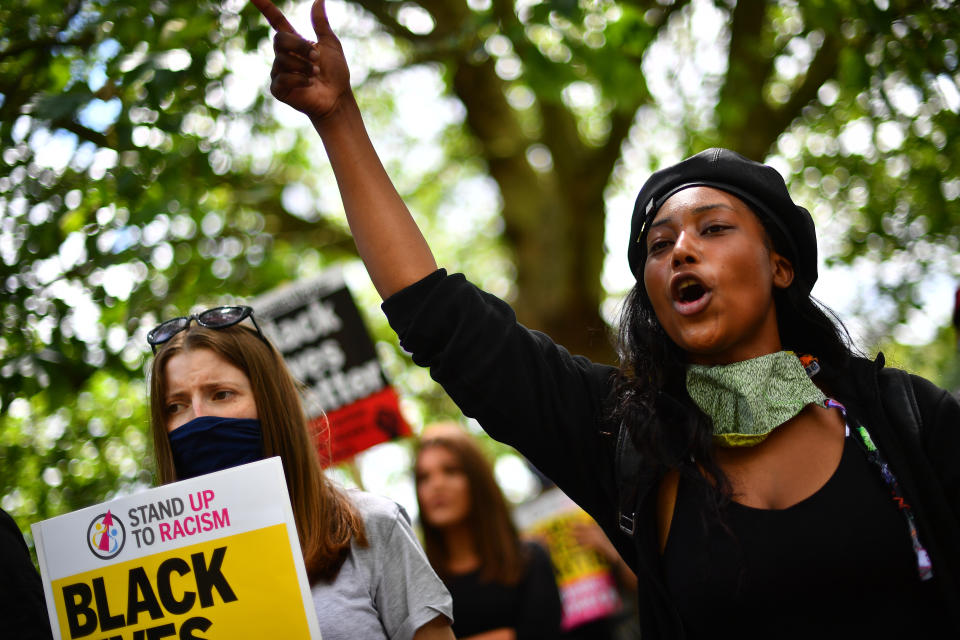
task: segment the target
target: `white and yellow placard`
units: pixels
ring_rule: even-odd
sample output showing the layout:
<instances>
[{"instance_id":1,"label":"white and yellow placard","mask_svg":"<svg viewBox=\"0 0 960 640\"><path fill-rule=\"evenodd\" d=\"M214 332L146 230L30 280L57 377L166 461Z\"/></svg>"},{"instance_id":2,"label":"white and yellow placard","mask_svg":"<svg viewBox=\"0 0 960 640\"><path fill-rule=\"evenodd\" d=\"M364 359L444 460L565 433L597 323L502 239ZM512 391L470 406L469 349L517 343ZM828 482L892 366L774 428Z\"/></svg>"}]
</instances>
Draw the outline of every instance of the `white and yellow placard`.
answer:
<instances>
[{"instance_id":1,"label":"white and yellow placard","mask_svg":"<svg viewBox=\"0 0 960 640\"><path fill-rule=\"evenodd\" d=\"M272 458L123 497L32 525L54 637L63 640L87 639L92 640L202 640L250 638L321 639L280 460Z\"/></svg>"}]
</instances>

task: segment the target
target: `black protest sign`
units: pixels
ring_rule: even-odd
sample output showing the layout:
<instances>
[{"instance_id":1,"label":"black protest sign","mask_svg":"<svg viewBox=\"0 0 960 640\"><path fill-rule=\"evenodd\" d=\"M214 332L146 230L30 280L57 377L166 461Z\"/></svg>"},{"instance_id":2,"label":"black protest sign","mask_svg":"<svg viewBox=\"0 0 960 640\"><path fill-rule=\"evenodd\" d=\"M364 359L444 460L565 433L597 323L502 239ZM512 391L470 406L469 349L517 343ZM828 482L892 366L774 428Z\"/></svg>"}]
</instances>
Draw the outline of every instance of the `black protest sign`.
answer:
<instances>
[{"instance_id":1,"label":"black protest sign","mask_svg":"<svg viewBox=\"0 0 960 640\"><path fill-rule=\"evenodd\" d=\"M329 427L329 438L322 435L318 440L322 460L329 464L344 460L373 445L412 433L400 413L397 395L387 381L376 355L376 351L349 290L336 271L313 280L294 284L268 294L252 302L258 322L283 355L294 377L306 386L305 399L311 425L320 430Z\"/></svg>"}]
</instances>

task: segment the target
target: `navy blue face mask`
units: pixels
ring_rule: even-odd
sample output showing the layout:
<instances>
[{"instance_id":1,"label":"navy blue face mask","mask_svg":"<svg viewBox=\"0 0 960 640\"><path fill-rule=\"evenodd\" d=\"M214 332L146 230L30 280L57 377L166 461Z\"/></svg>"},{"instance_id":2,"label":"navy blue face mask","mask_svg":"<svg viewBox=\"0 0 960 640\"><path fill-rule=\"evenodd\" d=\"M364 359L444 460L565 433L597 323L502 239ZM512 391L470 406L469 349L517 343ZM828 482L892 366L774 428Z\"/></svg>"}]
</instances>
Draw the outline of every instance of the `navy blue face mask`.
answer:
<instances>
[{"instance_id":1,"label":"navy blue face mask","mask_svg":"<svg viewBox=\"0 0 960 640\"><path fill-rule=\"evenodd\" d=\"M259 420L217 417L213 416L201 416L188 422L168 434L178 480L182 480L237 466L262 459L263 455L262 434Z\"/></svg>"}]
</instances>

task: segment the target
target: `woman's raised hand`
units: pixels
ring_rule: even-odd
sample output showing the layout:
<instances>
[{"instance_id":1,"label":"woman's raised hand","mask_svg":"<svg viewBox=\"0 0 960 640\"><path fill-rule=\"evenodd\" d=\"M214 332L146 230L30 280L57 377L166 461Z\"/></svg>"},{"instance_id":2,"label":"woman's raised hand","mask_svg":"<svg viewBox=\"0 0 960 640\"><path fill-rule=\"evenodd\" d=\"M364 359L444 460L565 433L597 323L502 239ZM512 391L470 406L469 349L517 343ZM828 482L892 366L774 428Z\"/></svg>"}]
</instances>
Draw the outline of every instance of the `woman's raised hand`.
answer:
<instances>
[{"instance_id":1,"label":"woman's raised hand","mask_svg":"<svg viewBox=\"0 0 960 640\"><path fill-rule=\"evenodd\" d=\"M340 42L332 31L326 17L323 0L314 0L311 17L318 41L313 44L298 35L280 11L268 0L251 0L277 31L274 41L275 58L272 70L271 92L275 97L309 116L323 143L338 183L348 222L358 249L374 284L384 298L432 273L437 267L430 249L383 167L369 138L349 83L349 72Z\"/></svg>"},{"instance_id":2,"label":"woman's raised hand","mask_svg":"<svg viewBox=\"0 0 960 640\"><path fill-rule=\"evenodd\" d=\"M293 28L279 9L269 0L251 0L277 32L274 38L275 58L271 72L271 92L275 97L307 115L315 122L335 112L342 102L344 97L350 95L349 71L340 42L332 30L326 17L324 0L315 0L311 9L311 20L318 41L313 43L301 37Z\"/></svg>"}]
</instances>

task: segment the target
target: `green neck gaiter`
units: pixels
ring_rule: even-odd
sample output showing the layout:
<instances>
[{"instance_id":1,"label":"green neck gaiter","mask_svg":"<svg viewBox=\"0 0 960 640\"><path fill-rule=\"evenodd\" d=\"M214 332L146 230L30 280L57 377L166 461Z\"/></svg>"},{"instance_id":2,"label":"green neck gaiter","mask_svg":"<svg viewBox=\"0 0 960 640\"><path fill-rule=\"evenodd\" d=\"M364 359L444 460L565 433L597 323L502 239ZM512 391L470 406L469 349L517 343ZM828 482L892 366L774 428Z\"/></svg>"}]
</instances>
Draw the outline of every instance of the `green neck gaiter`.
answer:
<instances>
[{"instance_id":1,"label":"green neck gaiter","mask_svg":"<svg viewBox=\"0 0 960 640\"><path fill-rule=\"evenodd\" d=\"M701 410L712 418L715 444L728 447L753 446L762 441L777 427L794 417L808 404L824 405L827 397L811 381L798 357L791 351L782 351L732 364L715 366L689 365L687 369L686 384L689 395Z\"/></svg>"}]
</instances>

